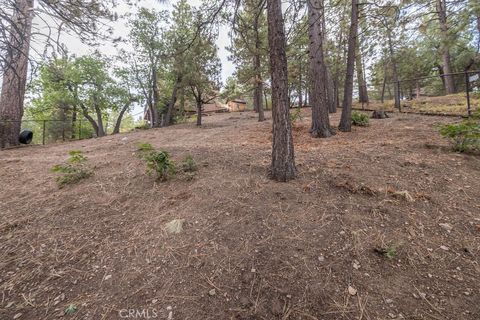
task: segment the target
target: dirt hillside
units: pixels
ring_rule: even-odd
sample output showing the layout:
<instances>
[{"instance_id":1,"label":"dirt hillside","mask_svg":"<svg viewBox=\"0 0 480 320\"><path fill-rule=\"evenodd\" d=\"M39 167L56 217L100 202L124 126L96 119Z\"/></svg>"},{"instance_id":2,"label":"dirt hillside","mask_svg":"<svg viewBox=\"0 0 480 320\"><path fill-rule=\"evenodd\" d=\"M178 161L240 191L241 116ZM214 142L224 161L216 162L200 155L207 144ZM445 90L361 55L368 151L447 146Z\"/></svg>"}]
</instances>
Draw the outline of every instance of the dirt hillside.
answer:
<instances>
[{"instance_id":1,"label":"dirt hillside","mask_svg":"<svg viewBox=\"0 0 480 320\"><path fill-rule=\"evenodd\" d=\"M340 133L329 139L312 139L308 134L308 109L303 121L295 123L294 134L298 179L288 183L276 183L266 178L271 146L271 121L258 124L253 113L223 114L206 117L202 129L190 124L63 144L22 148L0 152L0 319L179 319L456 319L480 320L480 157L451 153L447 142L438 136L433 124L456 119L396 114L391 119L371 120L371 127L354 129L353 133ZM198 170L193 177L179 173L174 179L160 183L146 173L145 163L135 154L139 142L149 142L157 149L168 151L178 163L189 154L197 161ZM82 150L95 175L76 184L59 189L50 168L67 160L69 150ZM174 235L166 233L164 226L174 219L184 219L183 232ZM337 126L340 115L332 115L332 123Z\"/></svg>"}]
</instances>

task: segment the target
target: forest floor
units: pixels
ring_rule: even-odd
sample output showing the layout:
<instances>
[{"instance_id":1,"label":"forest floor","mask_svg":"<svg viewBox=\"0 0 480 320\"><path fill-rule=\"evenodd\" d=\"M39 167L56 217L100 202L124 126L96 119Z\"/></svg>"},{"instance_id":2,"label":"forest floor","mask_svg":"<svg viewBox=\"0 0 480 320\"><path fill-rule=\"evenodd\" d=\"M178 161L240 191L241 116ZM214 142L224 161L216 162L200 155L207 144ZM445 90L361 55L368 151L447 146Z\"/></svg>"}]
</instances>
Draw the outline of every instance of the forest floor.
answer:
<instances>
[{"instance_id":1,"label":"forest floor","mask_svg":"<svg viewBox=\"0 0 480 320\"><path fill-rule=\"evenodd\" d=\"M450 95L434 97L420 97L419 99L405 100L401 101L402 112L407 113L418 113L465 116L467 115L467 99L465 93L459 93ZM397 110L394 106L394 100L387 100L383 103L380 101L373 100L368 104L363 106L365 109L376 110L384 110L392 112L397 112ZM480 109L480 95L478 94L472 93L470 98L471 106L471 111L472 113ZM360 109L363 107L359 102L354 104L355 108Z\"/></svg>"},{"instance_id":2,"label":"forest floor","mask_svg":"<svg viewBox=\"0 0 480 320\"><path fill-rule=\"evenodd\" d=\"M480 320L480 157L454 153L436 131L433 125L457 119L397 113L385 120L373 120L367 128L354 127L353 133L339 133L330 139L313 139L308 135L309 122L308 109L304 109L305 119L295 124L294 137L298 178L288 183L276 183L266 178L271 146L271 120L259 124L252 112L221 114L206 117L202 129L189 124L55 145L27 147L0 152L0 319L193 319L471 319ZM139 142L148 142L160 150L167 150L178 163L189 153L200 166L194 177L180 174L163 184L146 174L145 164L136 153ZM83 150L94 172L93 176L73 185L58 189L51 167L67 160L69 150ZM180 234L167 234L165 224L175 219L185 219L183 230ZM331 115L333 125L338 124L339 114Z\"/></svg>"}]
</instances>

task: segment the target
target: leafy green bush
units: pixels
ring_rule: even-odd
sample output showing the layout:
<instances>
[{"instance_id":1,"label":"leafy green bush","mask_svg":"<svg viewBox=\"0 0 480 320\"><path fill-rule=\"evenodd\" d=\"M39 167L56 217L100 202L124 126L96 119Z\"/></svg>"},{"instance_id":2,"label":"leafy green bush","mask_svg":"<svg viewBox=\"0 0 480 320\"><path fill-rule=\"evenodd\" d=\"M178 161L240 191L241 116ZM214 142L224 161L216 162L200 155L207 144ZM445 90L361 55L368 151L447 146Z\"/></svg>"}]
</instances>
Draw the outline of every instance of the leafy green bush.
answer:
<instances>
[{"instance_id":1,"label":"leafy green bush","mask_svg":"<svg viewBox=\"0 0 480 320\"><path fill-rule=\"evenodd\" d=\"M193 172L197 171L197 166L195 161L191 155L187 155L183 162L182 163L182 167L184 172Z\"/></svg>"},{"instance_id":2,"label":"leafy green bush","mask_svg":"<svg viewBox=\"0 0 480 320\"><path fill-rule=\"evenodd\" d=\"M170 155L165 151L153 151L144 157L147 163L147 167L149 172L156 172L158 181L165 181L176 174L176 169L174 161L170 159Z\"/></svg>"},{"instance_id":3,"label":"leafy green bush","mask_svg":"<svg viewBox=\"0 0 480 320\"><path fill-rule=\"evenodd\" d=\"M62 188L66 185L76 183L82 180L91 176L92 172L86 168L86 164L87 158L83 155L82 151L73 150L69 152L70 156L66 164L59 164L52 167L52 171L56 173L61 173L62 175L57 177L56 180L60 188Z\"/></svg>"},{"instance_id":4,"label":"leafy green bush","mask_svg":"<svg viewBox=\"0 0 480 320\"><path fill-rule=\"evenodd\" d=\"M452 124L444 124L439 127L439 132L442 136L451 140L453 144L453 149L458 152L476 152L480 151L480 114L476 114L474 117L470 118L458 123Z\"/></svg>"},{"instance_id":5,"label":"leafy green bush","mask_svg":"<svg viewBox=\"0 0 480 320\"><path fill-rule=\"evenodd\" d=\"M369 124L369 119L368 115L358 112L354 111L352 113L351 119L352 117L352 124L358 126L368 126Z\"/></svg>"},{"instance_id":6,"label":"leafy green bush","mask_svg":"<svg viewBox=\"0 0 480 320\"><path fill-rule=\"evenodd\" d=\"M303 119L302 112L301 108L296 108L295 111L291 112L290 113L290 120L292 124L293 124L300 120L301 121Z\"/></svg>"}]
</instances>

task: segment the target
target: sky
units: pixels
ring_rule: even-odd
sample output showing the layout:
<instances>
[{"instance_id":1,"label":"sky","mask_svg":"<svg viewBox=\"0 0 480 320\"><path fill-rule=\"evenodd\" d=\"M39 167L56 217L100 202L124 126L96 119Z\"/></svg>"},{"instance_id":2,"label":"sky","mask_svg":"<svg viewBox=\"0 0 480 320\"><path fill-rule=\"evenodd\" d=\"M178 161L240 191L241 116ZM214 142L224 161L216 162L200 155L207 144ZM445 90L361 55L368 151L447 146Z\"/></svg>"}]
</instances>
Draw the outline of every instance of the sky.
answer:
<instances>
[{"instance_id":1,"label":"sky","mask_svg":"<svg viewBox=\"0 0 480 320\"><path fill-rule=\"evenodd\" d=\"M223 83L225 83L226 79L235 72L235 68L231 61L228 60L229 53L225 48L230 42L228 34L229 28L225 26L219 29L219 36L217 40L218 52L219 57L222 63L222 70L221 74ZM78 39L73 36L64 36L63 41L67 46L69 53L79 55L85 55L92 52L93 48L81 43ZM162 10L172 10L177 0L170 0L167 2L162 4L157 0L141 0L137 7L144 7L149 9ZM117 21L112 23L114 30L114 37L122 36L124 38L130 32L126 24L126 19L120 19ZM111 44L107 43L98 48L100 52L106 55L114 55L117 53L117 49ZM120 15L129 12L134 13L136 9L123 4L116 8ZM189 4L193 6L199 6L202 0L190 0Z\"/></svg>"}]
</instances>

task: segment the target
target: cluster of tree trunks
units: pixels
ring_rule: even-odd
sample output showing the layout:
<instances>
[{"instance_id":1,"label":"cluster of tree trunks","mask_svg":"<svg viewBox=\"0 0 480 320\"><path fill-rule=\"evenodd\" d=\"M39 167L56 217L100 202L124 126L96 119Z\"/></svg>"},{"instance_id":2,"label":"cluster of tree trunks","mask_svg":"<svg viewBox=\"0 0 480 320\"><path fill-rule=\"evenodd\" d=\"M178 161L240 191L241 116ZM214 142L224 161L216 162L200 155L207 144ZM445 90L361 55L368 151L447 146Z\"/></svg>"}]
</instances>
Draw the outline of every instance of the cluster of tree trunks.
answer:
<instances>
[{"instance_id":1,"label":"cluster of tree trunks","mask_svg":"<svg viewBox=\"0 0 480 320\"><path fill-rule=\"evenodd\" d=\"M439 20L440 26L442 44L441 45L442 52L443 74L442 78L444 83L445 89L447 94L451 94L455 93L455 84L453 76L450 74L452 73L451 60L449 45L449 28L447 22L447 9L445 0L436 0L436 8Z\"/></svg>"}]
</instances>

